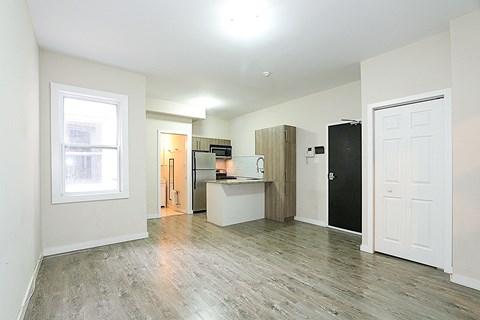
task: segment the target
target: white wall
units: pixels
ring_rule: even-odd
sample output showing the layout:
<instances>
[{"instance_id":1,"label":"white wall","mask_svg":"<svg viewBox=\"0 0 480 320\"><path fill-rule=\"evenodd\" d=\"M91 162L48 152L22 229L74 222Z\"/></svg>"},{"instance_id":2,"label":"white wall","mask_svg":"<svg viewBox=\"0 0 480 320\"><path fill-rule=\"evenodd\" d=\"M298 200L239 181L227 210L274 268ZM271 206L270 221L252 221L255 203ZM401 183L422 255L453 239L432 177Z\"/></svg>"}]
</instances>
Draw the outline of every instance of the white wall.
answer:
<instances>
[{"instance_id":1,"label":"white wall","mask_svg":"<svg viewBox=\"0 0 480 320\"><path fill-rule=\"evenodd\" d=\"M478 188L480 180L480 149L477 141L480 137L480 60L480 10L452 21L451 26L452 72L453 144L453 255L454 262L453 269L454 276L452 281L466 280L468 285L476 284L476 288L480 290L480 255L478 245L480 241L480 200Z\"/></svg>"},{"instance_id":2,"label":"white wall","mask_svg":"<svg viewBox=\"0 0 480 320\"><path fill-rule=\"evenodd\" d=\"M230 122L229 120L216 117L209 116L203 120L194 120L192 124L193 125L192 130L194 136L206 137L215 138L226 139L230 139Z\"/></svg>"},{"instance_id":3,"label":"white wall","mask_svg":"<svg viewBox=\"0 0 480 320\"><path fill-rule=\"evenodd\" d=\"M152 112L147 112L146 121L147 161L147 210L149 218L159 217L157 195L158 197L158 159L158 147L157 132L184 134L187 135L187 184L188 212L191 213L191 191L189 186L191 186L191 160L191 150L192 124L190 119L168 116Z\"/></svg>"},{"instance_id":4,"label":"white wall","mask_svg":"<svg viewBox=\"0 0 480 320\"><path fill-rule=\"evenodd\" d=\"M369 195L367 193L367 162L368 158L366 129L368 124L367 113L367 104L394 99L451 87L450 60L450 38L448 32L409 45L370 59L361 63L362 111L363 126L362 131L362 188L363 192L362 201L362 244L370 249L373 244L369 239L367 227L367 213L366 206Z\"/></svg>"},{"instance_id":5,"label":"white wall","mask_svg":"<svg viewBox=\"0 0 480 320\"><path fill-rule=\"evenodd\" d=\"M43 236L43 243L45 254L57 253L106 243L145 237L146 233L146 176L145 109L145 76L116 68L72 58L47 52L41 51L40 56L40 85L41 173L41 201ZM61 204L51 205L51 175L50 136L50 82L54 82L128 95L129 103L128 109L129 141L129 181L130 197L126 199Z\"/></svg>"},{"instance_id":6,"label":"white wall","mask_svg":"<svg viewBox=\"0 0 480 320\"><path fill-rule=\"evenodd\" d=\"M151 112L160 113L168 116L181 117L202 119L206 119L206 111L204 107L194 106L181 104L169 101L161 100L149 97L147 97L146 101L147 105L146 107L147 111Z\"/></svg>"},{"instance_id":7,"label":"white wall","mask_svg":"<svg viewBox=\"0 0 480 320\"><path fill-rule=\"evenodd\" d=\"M255 130L285 124L297 127L297 201L296 206L297 218L304 219L324 225L326 221L326 189L327 179L325 155L319 156L320 164L315 164L313 159L309 159L307 164L304 155L305 148L311 146L326 146L326 125L338 122L343 118L360 118L361 113L360 96L360 82L356 82L304 97L244 115L231 119L230 134L232 141L234 156L255 155Z\"/></svg>"},{"instance_id":8,"label":"white wall","mask_svg":"<svg viewBox=\"0 0 480 320\"><path fill-rule=\"evenodd\" d=\"M0 169L0 319L16 319L18 314L22 317L21 308L32 280L37 262L41 255L41 234L39 210L39 147L38 64L38 47L31 23L27 6L24 0L2 1L2 10L0 10L0 37L1 41L0 58L0 126L1 130L0 141L1 148Z\"/></svg>"}]
</instances>

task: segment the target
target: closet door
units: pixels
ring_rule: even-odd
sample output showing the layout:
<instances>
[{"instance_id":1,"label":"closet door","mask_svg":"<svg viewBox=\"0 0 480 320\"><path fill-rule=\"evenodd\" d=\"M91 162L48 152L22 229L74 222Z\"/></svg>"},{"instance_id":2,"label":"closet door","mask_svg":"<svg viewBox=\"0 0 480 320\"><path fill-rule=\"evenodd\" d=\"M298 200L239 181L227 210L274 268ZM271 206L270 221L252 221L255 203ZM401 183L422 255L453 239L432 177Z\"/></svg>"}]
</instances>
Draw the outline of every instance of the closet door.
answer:
<instances>
[{"instance_id":1,"label":"closet door","mask_svg":"<svg viewBox=\"0 0 480 320\"><path fill-rule=\"evenodd\" d=\"M445 156L444 141L444 99L430 101L375 111L375 250L406 259L437 267L444 267L444 234L445 212L443 195L445 178L443 169Z\"/></svg>"}]
</instances>

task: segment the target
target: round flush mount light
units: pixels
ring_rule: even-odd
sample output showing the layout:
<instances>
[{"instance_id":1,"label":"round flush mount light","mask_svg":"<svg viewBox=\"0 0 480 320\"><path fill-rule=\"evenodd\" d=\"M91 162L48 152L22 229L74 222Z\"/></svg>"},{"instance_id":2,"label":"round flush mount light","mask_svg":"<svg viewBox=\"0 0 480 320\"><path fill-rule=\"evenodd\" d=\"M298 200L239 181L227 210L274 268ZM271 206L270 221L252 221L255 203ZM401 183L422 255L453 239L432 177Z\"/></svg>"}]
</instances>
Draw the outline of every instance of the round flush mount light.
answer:
<instances>
[{"instance_id":1,"label":"round flush mount light","mask_svg":"<svg viewBox=\"0 0 480 320\"><path fill-rule=\"evenodd\" d=\"M262 73L264 77L269 77L271 74L271 72L267 71L266 71Z\"/></svg>"}]
</instances>

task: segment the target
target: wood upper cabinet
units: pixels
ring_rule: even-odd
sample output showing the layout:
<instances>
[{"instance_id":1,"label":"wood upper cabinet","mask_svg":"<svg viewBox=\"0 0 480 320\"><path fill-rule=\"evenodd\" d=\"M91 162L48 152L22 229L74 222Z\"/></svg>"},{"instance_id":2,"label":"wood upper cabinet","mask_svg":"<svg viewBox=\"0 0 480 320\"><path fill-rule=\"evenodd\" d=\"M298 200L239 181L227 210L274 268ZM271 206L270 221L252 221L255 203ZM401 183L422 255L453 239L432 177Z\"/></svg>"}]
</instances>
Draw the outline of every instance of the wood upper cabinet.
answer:
<instances>
[{"instance_id":1,"label":"wood upper cabinet","mask_svg":"<svg viewBox=\"0 0 480 320\"><path fill-rule=\"evenodd\" d=\"M225 139L212 138L202 137L192 136L192 150L206 151L210 151L210 146L211 144L224 145L231 145L231 140Z\"/></svg>"},{"instance_id":2,"label":"wood upper cabinet","mask_svg":"<svg viewBox=\"0 0 480 320\"><path fill-rule=\"evenodd\" d=\"M192 150L196 150L207 151L207 145L205 139L206 138L196 137L192 137Z\"/></svg>"},{"instance_id":3,"label":"wood upper cabinet","mask_svg":"<svg viewBox=\"0 0 480 320\"><path fill-rule=\"evenodd\" d=\"M273 183L266 184L265 197L265 218L283 222L294 218L296 211L296 128L291 126L283 125L275 127L257 130L255 133L255 150L256 154L264 154L265 166L264 178L273 181Z\"/></svg>"}]
</instances>

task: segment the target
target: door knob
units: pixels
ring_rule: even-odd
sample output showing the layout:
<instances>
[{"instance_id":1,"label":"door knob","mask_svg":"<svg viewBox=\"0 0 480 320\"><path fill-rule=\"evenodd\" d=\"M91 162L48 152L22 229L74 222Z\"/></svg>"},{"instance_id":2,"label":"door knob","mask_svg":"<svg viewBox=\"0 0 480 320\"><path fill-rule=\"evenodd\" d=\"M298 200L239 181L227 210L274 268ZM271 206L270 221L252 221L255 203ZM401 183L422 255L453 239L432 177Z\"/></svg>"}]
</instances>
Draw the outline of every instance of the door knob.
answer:
<instances>
[{"instance_id":1,"label":"door knob","mask_svg":"<svg viewBox=\"0 0 480 320\"><path fill-rule=\"evenodd\" d=\"M390 189L387 190L390 194L392 191L391 187Z\"/></svg>"},{"instance_id":2,"label":"door knob","mask_svg":"<svg viewBox=\"0 0 480 320\"><path fill-rule=\"evenodd\" d=\"M328 177L329 180L331 181L335 179L335 176L333 172L329 172Z\"/></svg>"}]
</instances>

